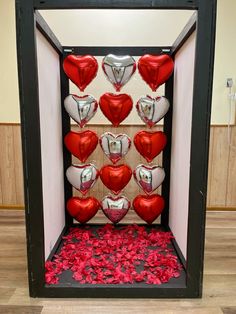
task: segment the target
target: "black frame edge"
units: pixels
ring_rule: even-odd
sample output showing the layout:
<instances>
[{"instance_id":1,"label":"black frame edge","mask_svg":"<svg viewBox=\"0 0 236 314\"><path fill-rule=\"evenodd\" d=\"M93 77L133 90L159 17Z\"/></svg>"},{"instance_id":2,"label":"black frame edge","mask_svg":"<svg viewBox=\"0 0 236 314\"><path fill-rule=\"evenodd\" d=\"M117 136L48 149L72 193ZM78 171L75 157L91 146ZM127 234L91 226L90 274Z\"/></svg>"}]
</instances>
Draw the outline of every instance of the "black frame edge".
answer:
<instances>
[{"instance_id":1,"label":"black frame edge","mask_svg":"<svg viewBox=\"0 0 236 314\"><path fill-rule=\"evenodd\" d=\"M44 284L44 232L43 209L42 174L40 128L38 88L38 77L35 36L35 29L36 25L34 16L34 12L31 1L24 1L16 0L16 22L18 67L19 87L21 123L21 131L23 159L24 183L25 209L28 259L28 277L30 296L36 297L40 294Z\"/></svg>"},{"instance_id":2,"label":"black frame edge","mask_svg":"<svg viewBox=\"0 0 236 314\"><path fill-rule=\"evenodd\" d=\"M65 223L67 227L72 226L73 222L73 218L71 217L67 211L66 206L67 201L72 197L73 191L71 184L69 182L66 177L66 171L69 166L71 166L72 162L72 155L67 149L64 144L64 138L67 133L71 130L70 119L70 118L64 107L64 100L69 94L69 80L65 73L63 69L63 63L65 56L64 54L61 54L60 59L60 68L61 98L61 102L62 124L62 137L63 157L64 179L64 189L65 193L64 197L65 203Z\"/></svg>"},{"instance_id":3,"label":"black frame edge","mask_svg":"<svg viewBox=\"0 0 236 314\"><path fill-rule=\"evenodd\" d=\"M167 299L176 298L195 298L196 296L191 293L186 287L164 288L153 287L151 286L146 288L140 287L141 288L128 287L124 288L124 287L119 288L109 287L98 288L94 287L73 288L63 287L44 287L37 296L43 298L122 298L126 299L131 298L136 299L140 298L145 299L152 299L163 298Z\"/></svg>"},{"instance_id":4,"label":"black frame edge","mask_svg":"<svg viewBox=\"0 0 236 314\"><path fill-rule=\"evenodd\" d=\"M197 297L201 297L202 293L203 270L204 256L204 246L205 230L206 208L207 178L208 165L211 105L213 78L216 16L217 0L201 0L198 13L197 34L195 66L193 100L192 125L191 147L190 168L189 203L187 261L187 284L190 290ZM204 44L209 41L208 45Z\"/></svg>"},{"instance_id":5,"label":"black frame edge","mask_svg":"<svg viewBox=\"0 0 236 314\"><path fill-rule=\"evenodd\" d=\"M197 21L197 12L195 12L190 18L178 37L175 41L172 46L172 54L173 56L179 51L186 41L192 34L196 29Z\"/></svg>"},{"instance_id":6,"label":"black frame edge","mask_svg":"<svg viewBox=\"0 0 236 314\"><path fill-rule=\"evenodd\" d=\"M114 1L112 0L99 0L99 6L97 0L47 0L43 1L39 0L34 0L34 7L37 9L98 9L177 9L177 10L181 9L192 10L197 9L198 5L198 0L131 0L133 1L119 0Z\"/></svg>"},{"instance_id":7,"label":"black frame edge","mask_svg":"<svg viewBox=\"0 0 236 314\"><path fill-rule=\"evenodd\" d=\"M175 238L173 238L172 241L171 241L174 248L179 259L180 260L185 271L187 271L187 265L186 260L177 242ZM166 230L170 232L172 232L169 226L165 228L167 229Z\"/></svg>"},{"instance_id":8,"label":"black frame edge","mask_svg":"<svg viewBox=\"0 0 236 314\"><path fill-rule=\"evenodd\" d=\"M173 91L174 73L173 73L165 85L165 97L169 100L170 106L170 107L167 113L164 118L163 132L166 134L167 138L167 143L165 148L163 152L163 167L165 171L165 179L162 185L162 195L165 201L165 206L163 211L161 215L161 222L166 228L169 224L169 205L170 183L170 179L171 161L172 129L173 104Z\"/></svg>"},{"instance_id":9,"label":"black frame edge","mask_svg":"<svg viewBox=\"0 0 236 314\"><path fill-rule=\"evenodd\" d=\"M84 46L63 46L64 55L73 54L80 54L82 55L87 54L91 54L91 50L93 54L93 56L104 56L111 53L113 54L120 55L124 55L126 54L134 56L140 56L147 53L152 54L160 54L164 53L167 54L171 54L172 47L170 46L116 46Z\"/></svg>"},{"instance_id":10,"label":"black frame edge","mask_svg":"<svg viewBox=\"0 0 236 314\"><path fill-rule=\"evenodd\" d=\"M67 233L68 228L69 227L65 226L62 231L52 249L49 256L48 255L47 261L52 261L53 257L58 250L61 245L62 241L62 237Z\"/></svg>"},{"instance_id":11,"label":"black frame edge","mask_svg":"<svg viewBox=\"0 0 236 314\"><path fill-rule=\"evenodd\" d=\"M63 49L61 44L51 29L42 16L38 11L35 11L34 14L35 14L36 24L38 29L50 43L57 51L60 55L61 54L63 53Z\"/></svg>"}]
</instances>

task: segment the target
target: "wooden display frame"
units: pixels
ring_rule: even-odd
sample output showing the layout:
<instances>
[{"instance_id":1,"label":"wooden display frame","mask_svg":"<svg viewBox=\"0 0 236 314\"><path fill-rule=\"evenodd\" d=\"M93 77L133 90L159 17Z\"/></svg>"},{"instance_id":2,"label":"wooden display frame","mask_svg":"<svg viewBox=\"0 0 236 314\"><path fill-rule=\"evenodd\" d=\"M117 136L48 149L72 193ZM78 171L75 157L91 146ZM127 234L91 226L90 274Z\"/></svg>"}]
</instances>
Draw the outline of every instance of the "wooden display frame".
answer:
<instances>
[{"instance_id":1,"label":"wooden display frame","mask_svg":"<svg viewBox=\"0 0 236 314\"><path fill-rule=\"evenodd\" d=\"M138 0L133 1L111 0L96 1L92 0L44 0L16 0L17 45L20 94L21 118L24 173L25 205L28 254L28 267L30 296L35 297L101 297L134 298L188 298L201 297L202 289L205 224L205 217L207 182L208 156L211 103L213 71L216 15L216 0L158 0L154 1ZM195 61L196 66L194 74L193 105L191 135L189 204L187 250L187 266L177 243L173 243L179 257L186 269L186 280L178 285L171 284L138 286L134 284L124 285L87 285L77 287L49 286L45 284L44 275L44 264L45 260L44 247L44 232L41 147L40 132L39 101L37 59L35 37L36 28L40 31L60 56L61 63L70 49L75 53L79 50L79 54L105 55L109 53L120 54L141 55L145 53L159 53L167 50L174 57L192 33L197 30ZM141 9L196 10L197 12L189 22L171 47L66 47L62 46L41 16L37 10L52 9ZM168 144L164 152L163 163L166 173L166 178L163 188L163 196L168 200L170 185L171 138L172 126L172 109L164 118L164 130L168 138ZM61 87L61 98L62 102L69 92L69 82L61 67L60 71ZM61 238L73 223L72 219L65 210L66 224L53 249L51 255L55 252L61 242ZM62 134L65 135L70 129L70 120L62 105ZM161 222L162 226L169 230L169 205L167 200ZM173 99L173 75L166 84L165 92L172 105ZM73 190L65 178L64 182L65 200L71 197ZM63 153L65 170L71 163L71 156L64 147Z\"/></svg>"}]
</instances>

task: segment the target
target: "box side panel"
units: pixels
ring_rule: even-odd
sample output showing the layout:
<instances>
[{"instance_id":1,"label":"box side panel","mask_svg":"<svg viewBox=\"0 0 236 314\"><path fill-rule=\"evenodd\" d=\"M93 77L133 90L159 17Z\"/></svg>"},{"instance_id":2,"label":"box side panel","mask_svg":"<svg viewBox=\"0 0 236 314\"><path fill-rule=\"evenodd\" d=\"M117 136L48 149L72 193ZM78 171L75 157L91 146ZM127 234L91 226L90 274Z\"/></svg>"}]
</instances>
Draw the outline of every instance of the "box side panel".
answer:
<instances>
[{"instance_id":1,"label":"box side panel","mask_svg":"<svg viewBox=\"0 0 236 314\"><path fill-rule=\"evenodd\" d=\"M40 115L41 145L42 171L44 224L45 246L45 258L47 259L65 224L64 183L62 132L60 86L60 59L58 54L41 33L37 29L36 34L38 69L39 95Z\"/></svg>"},{"instance_id":2,"label":"box side panel","mask_svg":"<svg viewBox=\"0 0 236 314\"><path fill-rule=\"evenodd\" d=\"M171 159L170 192L169 225L184 256L186 259L187 239L188 218L189 198L189 185L190 163L191 133L192 115L194 74L195 52L196 32L194 32L178 52L175 58L174 83L173 110L172 138Z\"/></svg>"}]
</instances>

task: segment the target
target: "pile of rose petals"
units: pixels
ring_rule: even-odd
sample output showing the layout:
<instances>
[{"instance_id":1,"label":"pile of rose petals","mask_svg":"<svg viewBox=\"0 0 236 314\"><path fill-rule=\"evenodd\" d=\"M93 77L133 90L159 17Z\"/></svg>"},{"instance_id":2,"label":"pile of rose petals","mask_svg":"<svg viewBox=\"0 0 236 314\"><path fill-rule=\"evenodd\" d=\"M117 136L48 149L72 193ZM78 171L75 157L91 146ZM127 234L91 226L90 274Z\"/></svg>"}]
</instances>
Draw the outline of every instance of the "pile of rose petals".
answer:
<instances>
[{"instance_id":1,"label":"pile of rose petals","mask_svg":"<svg viewBox=\"0 0 236 314\"><path fill-rule=\"evenodd\" d=\"M64 242L59 254L55 255L52 261L47 261L45 267L46 267L45 280L47 284L57 284L59 281L59 275L64 271L68 270L72 271L74 280L81 284L115 284L134 283L159 284L168 282L171 278L180 276L181 266L169 245L173 237L170 232L159 231L155 228L147 229L143 226L133 225L129 225L118 228L110 224L108 224L96 229L88 226L84 227L74 227L70 229L69 234L64 237Z\"/></svg>"}]
</instances>

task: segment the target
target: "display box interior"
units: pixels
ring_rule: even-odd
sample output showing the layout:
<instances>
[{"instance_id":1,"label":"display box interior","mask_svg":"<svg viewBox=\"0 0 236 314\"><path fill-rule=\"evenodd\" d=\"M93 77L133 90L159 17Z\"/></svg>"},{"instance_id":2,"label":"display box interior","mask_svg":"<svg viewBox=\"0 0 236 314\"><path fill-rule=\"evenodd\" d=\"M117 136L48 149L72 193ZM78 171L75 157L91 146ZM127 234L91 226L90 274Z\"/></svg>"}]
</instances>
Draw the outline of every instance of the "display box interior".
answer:
<instances>
[{"instance_id":1,"label":"display box interior","mask_svg":"<svg viewBox=\"0 0 236 314\"><path fill-rule=\"evenodd\" d=\"M22 136L29 278L29 288L31 297L87 297L192 298L201 296L202 286L209 133L214 50L216 2L212 0L150 1L30 1L16 0L16 11L18 60L20 92ZM94 22L97 18L98 26L92 35L86 23L90 23L89 17L76 27L77 13L84 9ZM155 38L155 11L163 22L162 29ZM140 14L140 23L130 25L126 13ZM119 23L116 28L109 21L114 10L119 10ZM161 64L157 73L149 70L154 62ZM174 31L167 28L173 27L172 18L177 19L181 20ZM54 17L61 21L63 33L56 23ZM153 87L155 75L159 75L159 83ZM181 12L187 12L184 22ZM174 39L164 34L176 34Z\"/></svg>"}]
</instances>

